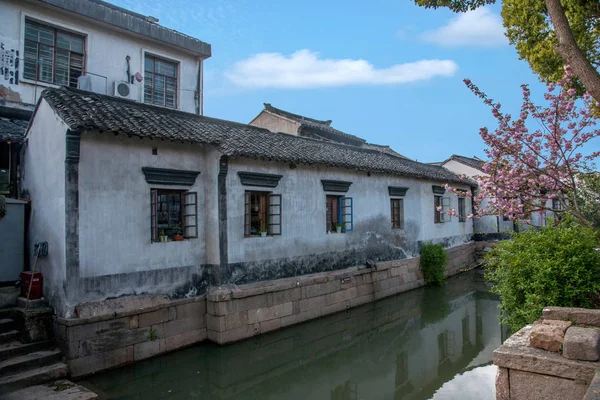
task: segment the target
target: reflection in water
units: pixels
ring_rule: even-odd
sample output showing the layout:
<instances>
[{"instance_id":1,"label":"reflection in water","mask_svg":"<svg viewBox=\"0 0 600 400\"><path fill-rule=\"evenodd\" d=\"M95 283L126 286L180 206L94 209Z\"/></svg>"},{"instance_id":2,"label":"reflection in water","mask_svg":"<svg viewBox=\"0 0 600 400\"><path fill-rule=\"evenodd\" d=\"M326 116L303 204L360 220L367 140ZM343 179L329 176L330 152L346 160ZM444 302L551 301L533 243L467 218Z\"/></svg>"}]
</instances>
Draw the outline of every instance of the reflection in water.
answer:
<instances>
[{"instance_id":1,"label":"reflection in water","mask_svg":"<svg viewBox=\"0 0 600 400\"><path fill-rule=\"evenodd\" d=\"M498 299L488 292L480 273L475 271L450 279L444 288L418 289L373 303L229 346L221 347L208 343L90 377L81 382L107 399L283 399L287 400L314 399L334 400L415 399L494 399L495 367L491 365L492 353L506 336L507 330L498 323Z\"/></svg>"}]
</instances>

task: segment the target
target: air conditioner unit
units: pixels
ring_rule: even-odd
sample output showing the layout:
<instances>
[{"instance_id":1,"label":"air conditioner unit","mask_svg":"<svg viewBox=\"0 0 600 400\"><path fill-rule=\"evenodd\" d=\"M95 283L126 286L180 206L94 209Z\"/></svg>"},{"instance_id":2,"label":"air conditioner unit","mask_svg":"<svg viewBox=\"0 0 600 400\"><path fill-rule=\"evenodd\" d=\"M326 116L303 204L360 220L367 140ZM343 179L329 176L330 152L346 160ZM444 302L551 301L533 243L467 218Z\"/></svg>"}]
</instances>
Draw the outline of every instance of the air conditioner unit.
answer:
<instances>
[{"instance_id":1,"label":"air conditioner unit","mask_svg":"<svg viewBox=\"0 0 600 400\"><path fill-rule=\"evenodd\" d=\"M133 85L126 82L120 81L115 81L113 84L113 95L116 97L124 98L128 99L135 100L136 98L134 94L134 89Z\"/></svg>"}]
</instances>

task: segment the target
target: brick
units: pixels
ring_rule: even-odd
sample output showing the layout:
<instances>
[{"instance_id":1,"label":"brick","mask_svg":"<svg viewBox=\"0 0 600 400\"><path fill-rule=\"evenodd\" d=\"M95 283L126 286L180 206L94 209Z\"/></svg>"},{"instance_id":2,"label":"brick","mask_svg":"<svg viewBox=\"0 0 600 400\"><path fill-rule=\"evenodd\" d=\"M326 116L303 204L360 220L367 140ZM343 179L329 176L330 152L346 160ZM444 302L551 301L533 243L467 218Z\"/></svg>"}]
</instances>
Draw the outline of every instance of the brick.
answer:
<instances>
[{"instance_id":1,"label":"brick","mask_svg":"<svg viewBox=\"0 0 600 400\"><path fill-rule=\"evenodd\" d=\"M129 347L115 349L107 352L99 353L71 360L67 360L67 364L69 367L70 377L76 377L86 375L106 369L119 366L133 362L133 346L127 346Z\"/></svg>"},{"instance_id":2,"label":"brick","mask_svg":"<svg viewBox=\"0 0 600 400\"><path fill-rule=\"evenodd\" d=\"M274 306L253 310L248 311L248 322L252 324L277 318L280 318L292 314L292 303L290 302Z\"/></svg>"},{"instance_id":3,"label":"brick","mask_svg":"<svg viewBox=\"0 0 600 400\"><path fill-rule=\"evenodd\" d=\"M221 332L226 330L225 323L226 316L218 316L208 315L207 318L207 328L214 331L218 331Z\"/></svg>"},{"instance_id":4,"label":"brick","mask_svg":"<svg viewBox=\"0 0 600 400\"><path fill-rule=\"evenodd\" d=\"M160 340L151 340L153 341L148 341L140 343L134 345L133 349L134 357L134 361L137 361L149 358L154 356L160 354Z\"/></svg>"},{"instance_id":5,"label":"brick","mask_svg":"<svg viewBox=\"0 0 600 400\"><path fill-rule=\"evenodd\" d=\"M267 320L269 321L264 321L260 323L260 330L261 334L262 334L279 329L280 329L282 325L281 318L276 318L278 319Z\"/></svg>"},{"instance_id":6,"label":"brick","mask_svg":"<svg viewBox=\"0 0 600 400\"><path fill-rule=\"evenodd\" d=\"M169 313L168 308L161 308L161 309L147 313L139 314L139 327L141 328L149 326L158 324L164 322L169 321Z\"/></svg>"},{"instance_id":7,"label":"brick","mask_svg":"<svg viewBox=\"0 0 600 400\"><path fill-rule=\"evenodd\" d=\"M177 319L195 318L202 316L206 313L206 303L203 301L196 301L198 302L193 302L177 306Z\"/></svg>"},{"instance_id":8,"label":"brick","mask_svg":"<svg viewBox=\"0 0 600 400\"><path fill-rule=\"evenodd\" d=\"M233 300L233 309L237 312L252 310L268 307L268 298L267 294L263 294L256 296L248 297L241 299L237 299Z\"/></svg>"},{"instance_id":9,"label":"brick","mask_svg":"<svg viewBox=\"0 0 600 400\"><path fill-rule=\"evenodd\" d=\"M334 304L336 303L345 301L357 296L357 289L358 288L354 287L346 290L343 290L330 294L326 296L326 301L327 305Z\"/></svg>"},{"instance_id":10,"label":"brick","mask_svg":"<svg viewBox=\"0 0 600 400\"><path fill-rule=\"evenodd\" d=\"M103 353L114 349L123 348L138 343L146 341L151 327L144 327L146 328L118 330L111 332L88 339L79 342L79 357L91 355L95 353Z\"/></svg>"},{"instance_id":11,"label":"brick","mask_svg":"<svg viewBox=\"0 0 600 400\"><path fill-rule=\"evenodd\" d=\"M207 337L207 331L204 327L203 329L192 331L187 332L177 335L171 336L166 338L166 346L165 351L171 351L185 347L204 341Z\"/></svg>"},{"instance_id":12,"label":"brick","mask_svg":"<svg viewBox=\"0 0 600 400\"><path fill-rule=\"evenodd\" d=\"M281 318L281 326L283 327L288 326L307 321L308 320L315 319L321 316L321 308L316 308L318 309L313 309L306 311L294 314Z\"/></svg>"},{"instance_id":13,"label":"brick","mask_svg":"<svg viewBox=\"0 0 600 400\"><path fill-rule=\"evenodd\" d=\"M129 328L132 329L137 329L139 326L139 319L138 315L133 315L129 317Z\"/></svg>"},{"instance_id":14,"label":"brick","mask_svg":"<svg viewBox=\"0 0 600 400\"><path fill-rule=\"evenodd\" d=\"M240 312L236 313L230 314L224 317L225 319L225 330L229 330L250 324L249 323L248 318L248 312Z\"/></svg>"},{"instance_id":15,"label":"brick","mask_svg":"<svg viewBox=\"0 0 600 400\"><path fill-rule=\"evenodd\" d=\"M301 313L309 310L321 308L325 306L326 306L326 295L322 295L320 296L301 300L298 302L299 306L299 310Z\"/></svg>"},{"instance_id":16,"label":"brick","mask_svg":"<svg viewBox=\"0 0 600 400\"><path fill-rule=\"evenodd\" d=\"M291 302L300 300L302 297L302 288L297 288L289 289L287 290L269 293L267 296L268 300L268 306L271 306Z\"/></svg>"}]
</instances>

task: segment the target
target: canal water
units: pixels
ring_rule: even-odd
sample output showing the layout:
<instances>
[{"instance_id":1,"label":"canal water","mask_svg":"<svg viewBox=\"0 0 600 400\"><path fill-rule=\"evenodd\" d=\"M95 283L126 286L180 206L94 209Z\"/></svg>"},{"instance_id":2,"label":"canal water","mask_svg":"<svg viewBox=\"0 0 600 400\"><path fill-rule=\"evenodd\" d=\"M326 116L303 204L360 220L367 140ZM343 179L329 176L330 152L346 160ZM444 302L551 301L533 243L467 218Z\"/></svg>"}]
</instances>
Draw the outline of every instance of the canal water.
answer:
<instances>
[{"instance_id":1,"label":"canal water","mask_svg":"<svg viewBox=\"0 0 600 400\"><path fill-rule=\"evenodd\" d=\"M79 383L95 391L103 399L209 399L264 400L268 399L301 400L452 399L495 400L494 381L497 368L491 364L493 352L508 335L509 329L498 322L498 298L490 292L480 272L472 271L452 278L441 288L421 288L346 311L224 347L207 343L86 378Z\"/></svg>"}]
</instances>

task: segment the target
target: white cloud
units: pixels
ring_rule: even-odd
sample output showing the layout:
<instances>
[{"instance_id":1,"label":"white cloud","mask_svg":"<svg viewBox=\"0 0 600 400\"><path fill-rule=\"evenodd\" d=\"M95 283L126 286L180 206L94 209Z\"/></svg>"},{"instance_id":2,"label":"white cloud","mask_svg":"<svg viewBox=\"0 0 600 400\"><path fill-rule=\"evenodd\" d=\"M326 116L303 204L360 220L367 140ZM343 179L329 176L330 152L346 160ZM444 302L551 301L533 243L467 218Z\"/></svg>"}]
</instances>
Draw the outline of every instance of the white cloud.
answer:
<instances>
[{"instance_id":1,"label":"white cloud","mask_svg":"<svg viewBox=\"0 0 600 400\"><path fill-rule=\"evenodd\" d=\"M437 76L453 76L458 68L457 64L450 60L422 60L414 62L394 65L390 67L378 69L364 59L320 59L318 53L305 49L286 56L280 53L260 53L235 63L226 73L226 77L238 86L254 88L296 88L335 87L353 85L384 85L401 84L431 79Z\"/></svg>"},{"instance_id":2,"label":"white cloud","mask_svg":"<svg viewBox=\"0 0 600 400\"><path fill-rule=\"evenodd\" d=\"M502 46L508 44L507 38L504 35L504 30L500 16L495 14L488 8L484 7L461 14L452 19L445 25L434 30L422 33L421 39L425 41L448 47L461 46L492 47Z\"/></svg>"}]
</instances>

